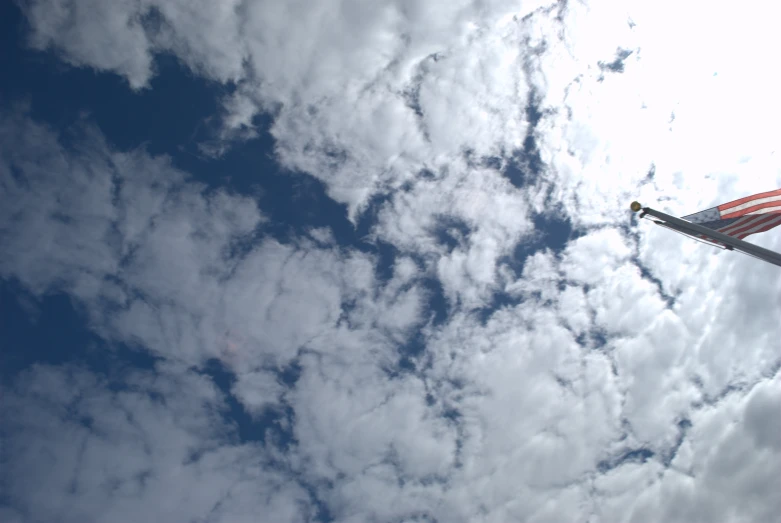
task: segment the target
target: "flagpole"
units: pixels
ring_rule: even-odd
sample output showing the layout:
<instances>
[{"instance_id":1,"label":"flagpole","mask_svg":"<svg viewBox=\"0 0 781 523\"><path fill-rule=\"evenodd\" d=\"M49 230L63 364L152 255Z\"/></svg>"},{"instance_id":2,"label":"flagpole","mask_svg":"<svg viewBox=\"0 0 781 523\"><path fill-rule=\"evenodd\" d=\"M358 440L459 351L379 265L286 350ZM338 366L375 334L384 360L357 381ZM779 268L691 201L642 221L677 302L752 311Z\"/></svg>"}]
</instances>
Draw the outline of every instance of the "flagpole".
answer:
<instances>
[{"instance_id":1,"label":"flagpole","mask_svg":"<svg viewBox=\"0 0 781 523\"><path fill-rule=\"evenodd\" d=\"M634 213L641 210L646 214L656 217L668 223L678 230L693 236L699 234L734 248L735 249L757 257L769 263L781 266L781 254L702 226L694 223L689 222L661 212L649 207L643 207L637 202L632 202L631 209Z\"/></svg>"}]
</instances>

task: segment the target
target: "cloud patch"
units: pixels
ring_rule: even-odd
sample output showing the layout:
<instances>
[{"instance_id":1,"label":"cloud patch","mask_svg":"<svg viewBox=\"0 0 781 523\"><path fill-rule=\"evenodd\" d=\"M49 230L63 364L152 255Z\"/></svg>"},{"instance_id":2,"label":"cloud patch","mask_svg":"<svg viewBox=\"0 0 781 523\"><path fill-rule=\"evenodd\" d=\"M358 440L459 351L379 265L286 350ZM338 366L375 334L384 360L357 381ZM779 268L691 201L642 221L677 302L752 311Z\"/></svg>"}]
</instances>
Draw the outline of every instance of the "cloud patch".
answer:
<instances>
[{"instance_id":1,"label":"cloud patch","mask_svg":"<svg viewBox=\"0 0 781 523\"><path fill-rule=\"evenodd\" d=\"M703 11L692 7L663 17L641 5L531 4L519 8L506 2L433 4L225 3L187 10L182 3L128 2L110 6L43 0L24 3L35 48L51 48L73 64L121 74L136 89L148 85L157 52L173 53L195 73L226 88L223 147L253 136L254 116L267 113L280 165L316 177L354 221L366 216L366 244L389 246L388 267L374 250L338 244L326 225L302 236L275 238L252 198L199 185L161 156L114 149L88 124L62 134L31 120L23 110L5 111L0 124L0 218L1 274L37 295L66 291L83 307L90 326L106 343L125 342L159 357L156 369L122 377L120 387L77 367L34 366L4 389L3 413L25 412L3 429L3 497L9 517L45 521L64 513L75 520L204 518L233 522L265 510L278 519L497 521L520 520L663 521L765 520L777 513L779 449L773 417L778 401L777 311L781 280L776 269L735 253L717 252L631 218L626 208L631 198L679 215L781 184L768 127L746 116L777 113L775 98L760 88L750 100L741 94L748 52L774 48L771 31L755 30L744 12L708 10L722 25L751 31L746 55L723 46L739 40L708 33L686 46ZM214 360L235 376L229 392L244 411L260 420L269 411L285 412L286 444L240 441L222 414L230 401L202 369ZM554 248L530 247L522 260L510 260L520 247L537 245L536 218L552 214L570 223L572 236ZM599 64L619 48L630 50L622 74L603 76ZM41 456L55 456L46 500L33 487L45 464ZM779 237L766 235L756 241L778 251ZM708 56L688 68L694 50ZM707 53L712 43L728 60ZM747 104L721 111L731 99Z\"/></svg>"}]
</instances>

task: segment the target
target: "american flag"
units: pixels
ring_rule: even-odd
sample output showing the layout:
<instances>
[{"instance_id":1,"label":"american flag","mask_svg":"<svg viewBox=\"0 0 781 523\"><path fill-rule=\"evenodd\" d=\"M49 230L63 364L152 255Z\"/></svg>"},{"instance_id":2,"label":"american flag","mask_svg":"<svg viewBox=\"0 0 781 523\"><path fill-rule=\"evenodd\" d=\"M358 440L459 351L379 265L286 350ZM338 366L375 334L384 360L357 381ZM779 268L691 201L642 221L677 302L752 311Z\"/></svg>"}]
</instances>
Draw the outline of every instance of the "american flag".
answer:
<instances>
[{"instance_id":1,"label":"american flag","mask_svg":"<svg viewBox=\"0 0 781 523\"><path fill-rule=\"evenodd\" d=\"M781 189L765 192L746 197L686 216L682 217L683 219L737 238L742 239L752 234L764 232L781 224Z\"/></svg>"}]
</instances>

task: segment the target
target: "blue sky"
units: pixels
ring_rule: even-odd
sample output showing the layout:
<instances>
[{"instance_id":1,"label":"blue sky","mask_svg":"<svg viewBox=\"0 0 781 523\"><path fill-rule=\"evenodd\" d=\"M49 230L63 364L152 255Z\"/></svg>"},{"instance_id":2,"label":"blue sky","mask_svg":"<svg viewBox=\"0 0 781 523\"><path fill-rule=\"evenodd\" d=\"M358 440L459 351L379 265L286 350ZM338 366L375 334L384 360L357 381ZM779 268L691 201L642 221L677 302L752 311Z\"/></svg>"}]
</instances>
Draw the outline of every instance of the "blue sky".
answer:
<instances>
[{"instance_id":1,"label":"blue sky","mask_svg":"<svg viewBox=\"0 0 781 523\"><path fill-rule=\"evenodd\" d=\"M703 13L689 10L669 21L670 6L478 3L430 4L311 1L275 7L267 2L109 4L31 0L0 7L5 51L0 62L0 407L0 521L65 521L714 521L766 521L781 509L776 493L781 486L778 270L737 253L723 253L639 222L627 209L631 199L679 215L781 185L781 165L774 154L772 117L781 107L763 85L762 72L725 47L717 31L705 31L691 43L684 28ZM774 46L753 16L708 10L708 21L728 20L751 53ZM771 230L755 242L779 251L781 241ZM749 89L739 112L722 102ZM695 49L702 58L692 65L680 49ZM723 136L729 128L746 129L737 139Z\"/></svg>"}]
</instances>

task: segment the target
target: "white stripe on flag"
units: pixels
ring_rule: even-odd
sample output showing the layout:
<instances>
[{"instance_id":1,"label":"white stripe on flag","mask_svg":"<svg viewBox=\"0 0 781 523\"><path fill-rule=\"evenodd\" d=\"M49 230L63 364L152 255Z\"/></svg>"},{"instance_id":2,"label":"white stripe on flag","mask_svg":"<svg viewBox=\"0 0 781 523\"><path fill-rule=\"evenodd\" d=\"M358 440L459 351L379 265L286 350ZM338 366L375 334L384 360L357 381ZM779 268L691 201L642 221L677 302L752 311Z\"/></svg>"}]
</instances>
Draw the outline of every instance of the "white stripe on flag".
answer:
<instances>
[{"instance_id":1,"label":"white stripe on flag","mask_svg":"<svg viewBox=\"0 0 781 523\"><path fill-rule=\"evenodd\" d=\"M734 222L728 226L717 229L718 231L728 235L732 235L741 229L748 226L758 221L766 218L760 215L746 215L739 218Z\"/></svg>"},{"instance_id":2,"label":"white stripe on flag","mask_svg":"<svg viewBox=\"0 0 781 523\"><path fill-rule=\"evenodd\" d=\"M764 203L777 201L781 202L781 195L768 196L770 197L761 198L747 202L729 208L719 209L722 216L743 210Z\"/></svg>"},{"instance_id":3,"label":"white stripe on flag","mask_svg":"<svg viewBox=\"0 0 781 523\"><path fill-rule=\"evenodd\" d=\"M736 236L740 239L742 239L751 234L764 231L776 226L781 223L781 213L777 216L768 221L758 224L750 229L742 232Z\"/></svg>"},{"instance_id":4,"label":"white stripe on flag","mask_svg":"<svg viewBox=\"0 0 781 523\"><path fill-rule=\"evenodd\" d=\"M776 206L769 207L758 209L754 211L747 213L749 215L763 214L770 213L781 213L781 204Z\"/></svg>"}]
</instances>

